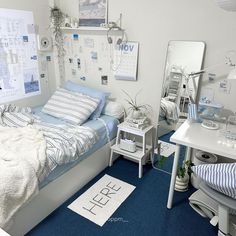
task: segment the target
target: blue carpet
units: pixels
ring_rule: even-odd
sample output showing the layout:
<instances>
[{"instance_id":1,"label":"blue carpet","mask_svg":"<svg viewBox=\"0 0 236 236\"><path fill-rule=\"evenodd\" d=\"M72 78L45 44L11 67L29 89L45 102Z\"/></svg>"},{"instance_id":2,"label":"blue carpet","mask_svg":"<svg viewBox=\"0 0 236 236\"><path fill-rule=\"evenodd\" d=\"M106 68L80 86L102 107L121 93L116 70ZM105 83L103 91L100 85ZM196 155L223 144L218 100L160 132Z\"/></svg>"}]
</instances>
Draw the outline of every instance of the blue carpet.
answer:
<instances>
[{"instance_id":1,"label":"blue carpet","mask_svg":"<svg viewBox=\"0 0 236 236\"><path fill-rule=\"evenodd\" d=\"M200 216L192 210L188 203L188 198L195 189L191 189L183 193L175 192L174 199L174 207L170 210L166 208L167 199L170 180L170 175L161 172L153 169L150 165L144 167L144 174L142 179L138 179L138 166L136 163L120 158L114 164L111 168L107 168L50 215L26 235L31 236L65 236L84 235L88 236L92 235L111 236L137 236L141 235L170 236L209 236L218 234L216 228L210 225L208 220ZM107 174L136 186L135 190L117 210L109 221L102 227L100 227L79 215L66 207L104 175Z\"/></svg>"}]
</instances>

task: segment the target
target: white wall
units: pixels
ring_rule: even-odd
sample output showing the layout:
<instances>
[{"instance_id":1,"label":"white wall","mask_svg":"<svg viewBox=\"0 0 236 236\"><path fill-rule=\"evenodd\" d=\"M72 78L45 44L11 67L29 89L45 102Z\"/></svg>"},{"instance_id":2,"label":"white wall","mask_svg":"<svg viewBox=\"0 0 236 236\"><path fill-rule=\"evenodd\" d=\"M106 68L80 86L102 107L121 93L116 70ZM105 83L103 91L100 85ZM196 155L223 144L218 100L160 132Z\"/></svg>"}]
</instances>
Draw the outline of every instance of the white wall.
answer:
<instances>
[{"instance_id":1,"label":"white wall","mask_svg":"<svg viewBox=\"0 0 236 236\"><path fill-rule=\"evenodd\" d=\"M49 11L48 0L33 1L31 0L0 0L0 8L5 8L21 10L31 11L33 12L35 24L39 26L39 35L50 35L49 28L48 30L49 24ZM43 53L39 55L39 71L46 74L46 76L44 79L41 79L41 87L42 91L41 95L36 96L21 100L17 101L14 101L15 104L25 106L35 106L40 105L45 103L48 98L50 90L49 91L50 86L52 89L54 85L54 67L53 62L46 63L46 72L42 72L41 63L43 59L45 61L45 56L51 53Z\"/></svg>"},{"instance_id":2,"label":"white wall","mask_svg":"<svg viewBox=\"0 0 236 236\"><path fill-rule=\"evenodd\" d=\"M109 21L115 21L119 18L119 14L122 13L123 17L122 27L125 28L130 40L140 42L138 77L138 82L132 82L120 81L110 78L108 87L100 85L100 79L93 78L93 86L99 88L112 91L113 96L124 103L123 95L120 89L124 89L134 95L141 87L140 102L152 104L155 114L154 120L156 121L159 110L160 99L167 47L169 40L194 40L206 42L206 47L205 66L213 65L223 60L225 52L229 50L236 50L236 12L227 12L219 8L216 4L214 0L167 0L163 1L159 0L109 0ZM223 103L226 107L236 111L236 104L232 98L235 97L236 85L232 83L231 94L229 95L215 94L215 99L219 102ZM63 11L72 16L78 17L78 0L58 0L59 4Z\"/></svg>"}]
</instances>

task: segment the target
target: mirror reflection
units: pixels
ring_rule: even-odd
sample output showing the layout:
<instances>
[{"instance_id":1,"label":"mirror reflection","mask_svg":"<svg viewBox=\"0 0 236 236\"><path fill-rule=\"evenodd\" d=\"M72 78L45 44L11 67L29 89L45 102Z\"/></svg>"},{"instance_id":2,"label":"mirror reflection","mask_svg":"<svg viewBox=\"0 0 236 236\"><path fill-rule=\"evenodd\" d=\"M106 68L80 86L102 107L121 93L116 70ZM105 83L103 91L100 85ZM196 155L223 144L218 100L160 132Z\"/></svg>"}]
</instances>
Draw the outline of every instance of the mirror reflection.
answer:
<instances>
[{"instance_id":1,"label":"mirror reflection","mask_svg":"<svg viewBox=\"0 0 236 236\"><path fill-rule=\"evenodd\" d=\"M187 112L189 100L189 97L191 97L195 100L197 96L198 90L199 78L195 78L195 80L188 80L188 74L199 71L202 67L205 49L205 42L189 41L170 41L168 45L166 59L165 70L163 84L160 110L159 115L159 122L158 135L159 137L171 131L176 129L187 117Z\"/></svg>"}]
</instances>

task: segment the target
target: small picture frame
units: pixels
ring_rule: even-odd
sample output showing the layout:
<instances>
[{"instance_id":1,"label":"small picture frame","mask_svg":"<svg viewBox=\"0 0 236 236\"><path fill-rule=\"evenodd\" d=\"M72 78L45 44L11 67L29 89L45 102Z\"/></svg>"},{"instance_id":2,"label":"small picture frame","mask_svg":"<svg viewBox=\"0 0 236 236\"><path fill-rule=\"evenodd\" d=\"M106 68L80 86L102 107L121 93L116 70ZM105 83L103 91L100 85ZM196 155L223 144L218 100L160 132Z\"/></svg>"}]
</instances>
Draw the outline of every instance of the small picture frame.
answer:
<instances>
[{"instance_id":1,"label":"small picture frame","mask_svg":"<svg viewBox=\"0 0 236 236\"><path fill-rule=\"evenodd\" d=\"M79 0L79 27L100 27L102 24L106 24L107 22L107 12L108 0L99 0L95 1L89 0Z\"/></svg>"},{"instance_id":2,"label":"small picture frame","mask_svg":"<svg viewBox=\"0 0 236 236\"><path fill-rule=\"evenodd\" d=\"M101 76L101 84L104 85L108 85L108 76Z\"/></svg>"}]
</instances>

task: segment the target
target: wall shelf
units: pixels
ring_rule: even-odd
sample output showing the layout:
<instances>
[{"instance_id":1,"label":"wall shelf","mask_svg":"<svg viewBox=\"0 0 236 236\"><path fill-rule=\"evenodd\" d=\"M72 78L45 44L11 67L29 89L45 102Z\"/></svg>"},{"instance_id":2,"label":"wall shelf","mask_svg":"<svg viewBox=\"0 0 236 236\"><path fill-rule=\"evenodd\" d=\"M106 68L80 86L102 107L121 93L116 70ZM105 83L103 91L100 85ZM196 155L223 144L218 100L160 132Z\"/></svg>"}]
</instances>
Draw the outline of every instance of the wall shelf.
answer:
<instances>
[{"instance_id":1,"label":"wall shelf","mask_svg":"<svg viewBox=\"0 0 236 236\"><path fill-rule=\"evenodd\" d=\"M108 31L109 29L110 28L98 27L80 27L76 28L72 27L61 27L62 30L75 31Z\"/></svg>"}]
</instances>

